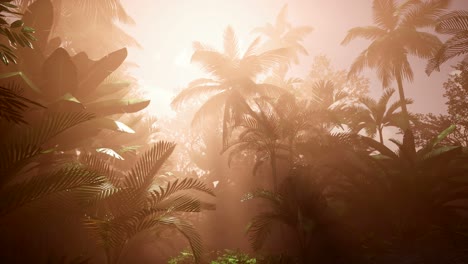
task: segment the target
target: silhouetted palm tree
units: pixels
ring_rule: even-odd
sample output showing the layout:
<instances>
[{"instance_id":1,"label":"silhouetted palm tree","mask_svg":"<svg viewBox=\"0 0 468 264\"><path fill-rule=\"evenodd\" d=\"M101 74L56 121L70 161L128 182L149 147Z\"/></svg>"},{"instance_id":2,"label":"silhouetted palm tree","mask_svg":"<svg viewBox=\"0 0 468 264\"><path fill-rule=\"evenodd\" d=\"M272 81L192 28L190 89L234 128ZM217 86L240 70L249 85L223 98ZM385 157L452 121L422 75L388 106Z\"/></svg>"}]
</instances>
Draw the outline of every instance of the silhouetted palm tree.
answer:
<instances>
[{"instance_id":1,"label":"silhouetted palm tree","mask_svg":"<svg viewBox=\"0 0 468 264\"><path fill-rule=\"evenodd\" d=\"M259 33L267 37L268 39L265 45L266 50L276 49L281 48L288 48L290 52L289 56L297 65L298 61L298 54L301 53L304 55L308 55L308 52L302 44L303 39L311 32L312 32L313 28L308 26L304 26L294 27L288 22L287 17L287 11L288 7L286 3L282 8L280 12L277 16L275 25L268 23L262 27L258 27L253 30L253 33Z\"/></svg>"},{"instance_id":2,"label":"silhouetted palm tree","mask_svg":"<svg viewBox=\"0 0 468 264\"><path fill-rule=\"evenodd\" d=\"M384 88L388 87L393 79L397 82L399 95L402 102L406 101L403 86L403 80L413 81L413 73L408 59L408 55L414 55L421 58L428 59L433 57L441 45L441 41L434 35L426 32L418 31L419 28L435 25L436 16L443 12L450 2L449 0L430 0L422 2L420 1L408 0L400 4L393 0L374 0L372 9L375 26L361 27L355 27L349 31L342 44L347 44L355 38L365 38L373 42L356 58L349 71L349 76L358 73L367 67L376 69L378 77L382 82ZM409 123L408 112L406 104L401 104L402 112L405 118L405 129L409 127Z\"/></svg>"},{"instance_id":3,"label":"silhouetted palm tree","mask_svg":"<svg viewBox=\"0 0 468 264\"><path fill-rule=\"evenodd\" d=\"M253 170L253 174L255 175L260 166L266 162L270 162L273 187L275 191L277 188L277 158L289 159L287 154L290 150L290 146L284 143L285 135L285 128L282 126L284 123L274 106L268 102L261 100L256 100L256 105L258 112L251 109L248 115L243 116L242 120L237 126L237 128L242 128L242 130L235 140L224 150L230 149L229 164L233 156L247 150L254 151L256 161Z\"/></svg>"},{"instance_id":4,"label":"silhouetted palm tree","mask_svg":"<svg viewBox=\"0 0 468 264\"><path fill-rule=\"evenodd\" d=\"M320 178L316 171L309 167L297 166L288 173L288 177L282 182L279 189L275 191L260 189L246 194L242 201L246 201L254 199L267 201L262 206L263 210L253 217L247 228L247 233L253 249L257 251L267 245L268 240L275 236L274 230L280 231L282 239L275 241L275 247L280 246L287 254L296 258L298 262L286 262L290 263L341 263L340 259L346 259L343 245L345 234L343 229L338 227L336 214L328 202L324 185L320 182ZM341 252L338 254L329 254L330 250Z\"/></svg>"},{"instance_id":5,"label":"silhouetted palm tree","mask_svg":"<svg viewBox=\"0 0 468 264\"><path fill-rule=\"evenodd\" d=\"M448 60L457 56L462 55L468 53L468 11L461 10L459 11L454 11L440 17L437 23L435 28L436 32L444 34L449 34L453 36L445 42L441 48L434 57L429 62L426 69L426 73L429 75L434 70L439 70L440 65ZM465 60L468 61L468 57L465 57Z\"/></svg>"},{"instance_id":6,"label":"silhouetted palm tree","mask_svg":"<svg viewBox=\"0 0 468 264\"><path fill-rule=\"evenodd\" d=\"M383 128L389 126L402 127L402 119L401 112L396 112L401 106L400 101L395 102L388 107L388 103L395 91L394 89L386 89L378 101L370 97L361 97L359 101L360 105L358 106L349 108L350 114L354 116L350 121L355 123L351 125L352 129L357 133L363 128L368 136L373 137L378 133L380 142L383 144ZM413 101L409 99L406 99L406 104L411 104Z\"/></svg>"},{"instance_id":7,"label":"silhouetted palm tree","mask_svg":"<svg viewBox=\"0 0 468 264\"><path fill-rule=\"evenodd\" d=\"M195 80L190 83L186 89L179 93L177 97L172 101L172 105L175 109L190 99L196 99L203 95L210 95L209 99L205 102L195 114L193 120L192 124L195 124L205 117L211 116L220 110L223 110L223 141L226 142L229 128L229 123L235 114L235 110L246 106L245 99L256 97L263 95L278 95L282 93L282 89L270 84L256 83L257 77L281 62L286 57L287 49L278 49L257 54L258 46L260 42L259 38L252 42L243 55L241 55L238 48L237 39L232 28L228 27L225 32L224 37L224 52L222 53L197 42L194 45L195 51L190 61L200 63L204 70L210 74L213 78L204 78Z\"/></svg>"}]
</instances>

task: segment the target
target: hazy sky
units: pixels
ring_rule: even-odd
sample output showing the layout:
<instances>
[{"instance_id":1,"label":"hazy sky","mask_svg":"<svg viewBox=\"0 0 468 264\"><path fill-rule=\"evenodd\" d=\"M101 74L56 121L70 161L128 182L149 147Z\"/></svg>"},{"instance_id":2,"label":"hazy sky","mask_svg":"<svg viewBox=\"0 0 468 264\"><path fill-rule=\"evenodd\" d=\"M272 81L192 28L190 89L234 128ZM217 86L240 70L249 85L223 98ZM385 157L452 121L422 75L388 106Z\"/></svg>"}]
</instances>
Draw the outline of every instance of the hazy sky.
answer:
<instances>
[{"instance_id":1,"label":"hazy sky","mask_svg":"<svg viewBox=\"0 0 468 264\"><path fill-rule=\"evenodd\" d=\"M305 25L312 26L314 30L305 41L304 45L310 53L309 57L302 58L298 73L306 73L309 69L314 55L325 54L331 59L336 68L346 69L368 43L364 40L357 40L346 46L339 45L349 29L356 26L372 25L371 10L372 0L292 0L288 1L262 0L139 0L137 5L135 0L122 0L128 11L137 24L125 29L141 43L143 49L130 49L130 60L141 66L135 73L142 85L151 92L152 108L159 115L168 113L170 99L191 80L205 76L196 65L189 64L193 41L199 41L221 48L224 28L229 25L233 27L242 43L248 43L255 37L249 33L254 28L275 20L277 14L283 5L287 3L289 10L288 15L292 25ZM411 59L416 80L412 83L405 83L405 89L408 97L415 99L415 103L409 109L416 112L432 112L439 113L445 111L442 83L447 79L447 75L451 70L450 66L461 59L451 61L443 66L440 73L436 72L429 77L424 73L425 61ZM371 79L371 92L374 97L380 96L382 88L373 71L367 71L363 74ZM468 0L454 0L451 9L468 9Z\"/></svg>"}]
</instances>

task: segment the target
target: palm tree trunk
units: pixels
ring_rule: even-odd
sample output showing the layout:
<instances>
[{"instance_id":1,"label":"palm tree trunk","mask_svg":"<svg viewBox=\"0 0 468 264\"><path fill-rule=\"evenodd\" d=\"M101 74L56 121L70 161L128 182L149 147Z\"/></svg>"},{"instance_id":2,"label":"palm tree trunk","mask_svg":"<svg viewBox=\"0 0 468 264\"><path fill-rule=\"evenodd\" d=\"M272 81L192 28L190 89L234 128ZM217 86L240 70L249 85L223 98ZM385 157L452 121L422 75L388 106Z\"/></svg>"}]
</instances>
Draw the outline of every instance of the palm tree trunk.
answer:
<instances>
[{"instance_id":1,"label":"palm tree trunk","mask_svg":"<svg viewBox=\"0 0 468 264\"><path fill-rule=\"evenodd\" d=\"M272 172L273 188L274 191L277 191L277 176L276 159L276 154L275 150L272 150L270 153L270 163Z\"/></svg>"},{"instance_id":2,"label":"palm tree trunk","mask_svg":"<svg viewBox=\"0 0 468 264\"><path fill-rule=\"evenodd\" d=\"M402 130L404 131L410 128L409 118L409 114L407 109L406 100L405 96L402 82L402 78L400 74L397 74L396 77L397 82L398 86L398 90L401 104L401 108L403 116L403 125Z\"/></svg>"},{"instance_id":3,"label":"palm tree trunk","mask_svg":"<svg viewBox=\"0 0 468 264\"><path fill-rule=\"evenodd\" d=\"M380 142L381 144L385 143L383 141L383 128L379 127L381 128L378 128L378 130Z\"/></svg>"}]
</instances>

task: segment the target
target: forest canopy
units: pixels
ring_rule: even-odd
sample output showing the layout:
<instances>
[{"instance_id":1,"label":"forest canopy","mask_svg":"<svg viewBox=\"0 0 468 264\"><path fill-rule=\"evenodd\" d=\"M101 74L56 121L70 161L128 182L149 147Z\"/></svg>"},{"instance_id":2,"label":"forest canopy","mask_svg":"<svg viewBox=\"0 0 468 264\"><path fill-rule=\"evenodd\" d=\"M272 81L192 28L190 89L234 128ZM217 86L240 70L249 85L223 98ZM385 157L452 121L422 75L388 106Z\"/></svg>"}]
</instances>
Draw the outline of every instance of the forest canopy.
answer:
<instances>
[{"instance_id":1,"label":"forest canopy","mask_svg":"<svg viewBox=\"0 0 468 264\"><path fill-rule=\"evenodd\" d=\"M217 15L225 16L222 32L215 32L218 43L200 34L173 64L163 64L162 55L145 45L151 36L167 35L160 46L175 47L182 43L165 43L177 32L178 24L153 26L140 23L150 6L118 0L0 0L0 263L171 263L244 263L248 264L365 263L468 263L468 11L468 6L449 0L374 0L356 4L369 19L368 24L359 25L345 20L346 30L334 44L347 52L351 59L349 66L336 59L335 54L316 50L319 44L327 42L322 23L297 23L307 5L294 1L275 10L272 18L250 28L246 38L229 18L234 14L237 20L250 19L233 8L231 15L219 10ZM441 94L447 110L418 112L416 105L428 104L435 88ZM152 78L172 79L173 87L145 88L146 79L137 66L151 71ZM181 4L174 1L155 13L151 17L156 24L169 16L183 24L187 18L167 11ZM427 87L427 97L414 92L424 82L436 85L440 81L440 87ZM211 9L201 3L193 17L208 16ZM151 57L163 65L145 65L144 60ZM133 35L130 27L146 31L145 36ZM337 7L332 19L344 20ZM248 5L233 2L224 4L230 7ZM177 75L172 74L174 64L179 66ZM138 60L136 49L146 57ZM191 21L194 27L203 21Z\"/></svg>"}]
</instances>

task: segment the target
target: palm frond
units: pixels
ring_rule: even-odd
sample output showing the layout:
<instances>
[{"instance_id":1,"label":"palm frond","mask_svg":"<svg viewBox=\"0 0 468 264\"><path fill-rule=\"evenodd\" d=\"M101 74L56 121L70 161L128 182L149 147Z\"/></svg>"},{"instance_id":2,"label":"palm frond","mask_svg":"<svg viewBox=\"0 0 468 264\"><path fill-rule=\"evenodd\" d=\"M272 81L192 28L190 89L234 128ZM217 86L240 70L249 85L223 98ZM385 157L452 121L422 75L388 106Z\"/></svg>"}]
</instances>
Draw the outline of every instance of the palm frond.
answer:
<instances>
[{"instance_id":1,"label":"palm frond","mask_svg":"<svg viewBox=\"0 0 468 264\"><path fill-rule=\"evenodd\" d=\"M77 9L78 10L84 13L96 23L103 22L107 22L112 21L116 19L123 23L129 24L133 24L134 22L130 16L126 12L120 0L103 0L98 2L91 0L76 0L78 1L73 1L75 13Z\"/></svg>"},{"instance_id":2,"label":"palm frond","mask_svg":"<svg viewBox=\"0 0 468 264\"><path fill-rule=\"evenodd\" d=\"M39 175L27 181L11 185L8 185L0 190L0 215L4 215L28 203L35 201L53 193L64 192L68 192L80 189L80 192L84 192L88 195L97 193L100 189L100 185L104 183L105 177L97 173L86 170L78 166L73 166L60 169L48 175Z\"/></svg>"},{"instance_id":3,"label":"palm frond","mask_svg":"<svg viewBox=\"0 0 468 264\"><path fill-rule=\"evenodd\" d=\"M94 119L94 114L86 112L58 112L48 114L41 122L38 126L33 126L29 127L24 130L25 136L23 137L19 137L14 141L23 143L24 142L38 146L42 146L44 144L49 140L63 132L77 125Z\"/></svg>"},{"instance_id":4,"label":"palm frond","mask_svg":"<svg viewBox=\"0 0 468 264\"><path fill-rule=\"evenodd\" d=\"M4 119L9 122L17 124L26 124L27 122L23 119L23 114L26 110L32 106L37 106L43 108L45 107L40 104L28 99L20 95L16 92L8 88L0 87L0 120Z\"/></svg>"},{"instance_id":5,"label":"palm frond","mask_svg":"<svg viewBox=\"0 0 468 264\"><path fill-rule=\"evenodd\" d=\"M150 192L151 199L150 197L149 203L155 205L159 203L168 198L174 194L178 192L190 190L195 190L206 193L210 195L215 196L212 190L206 186L204 182L198 179L192 178L185 178L183 179L178 179L172 182L168 182L165 187L159 186L157 189Z\"/></svg>"},{"instance_id":6,"label":"palm frond","mask_svg":"<svg viewBox=\"0 0 468 264\"><path fill-rule=\"evenodd\" d=\"M162 141L155 144L150 150L144 153L137 163L125 177L125 186L135 189L148 188L152 182L155 175L160 169L172 153L176 145L173 143Z\"/></svg>"},{"instance_id":7,"label":"palm frond","mask_svg":"<svg viewBox=\"0 0 468 264\"><path fill-rule=\"evenodd\" d=\"M435 28L436 32L443 34L450 34L455 35L461 32L468 30L468 11L462 10L456 10L458 11L453 11L446 14L442 16L438 19L437 24Z\"/></svg>"},{"instance_id":8,"label":"palm frond","mask_svg":"<svg viewBox=\"0 0 468 264\"><path fill-rule=\"evenodd\" d=\"M202 95L211 95L214 93L222 92L227 88L222 85L216 84L209 84L205 85L197 85L189 87L180 92L173 100L170 105L175 109L179 108L183 103L191 99L194 99L199 97Z\"/></svg>"},{"instance_id":9,"label":"palm frond","mask_svg":"<svg viewBox=\"0 0 468 264\"><path fill-rule=\"evenodd\" d=\"M263 246L266 240L270 234L272 230L273 225L280 217L275 213L267 212L263 212L254 217L249 224L246 231L249 236L249 240L251 244L253 249L256 251L260 250Z\"/></svg>"},{"instance_id":10,"label":"palm frond","mask_svg":"<svg viewBox=\"0 0 468 264\"><path fill-rule=\"evenodd\" d=\"M366 27L356 27L349 30L346 36L341 43L341 45L345 45L349 43L356 38L364 38L373 41L383 36L386 32L386 31L378 27L373 26L370 26Z\"/></svg>"},{"instance_id":11,"label":"palm frond","mask_svg":"<svg viewBox=\"0 0 468 264\"><path fill-rule=\"evenodd\" d=\"M250 201L250 200L260 198L265 199L279 206L282 203L283 199L278 193L270 191L263 189L259 189L252 192L245 194L241 200L241 202Z\"/></svg>"},{"instance_id":12,"label":"palm frond","mask_svg":"<svg viewBox=\"0 0 468 264\"><path fill-rule=\"evenodd\" d=\"M191 124L192 127L196 127L198 125L202 124L202 120L204 120L204 118L209 117L215 113L219 113L224 107L229 94L228 92L221 92L217 94L208 99L197 111L194 115Z\"/></svg>"},{"instance_id":13,"label":"palm frond","mask_svg":"<svg viewBox=\"0 0 468 264\"><path fill-rule=\"evenodd\" d=\"M373 19L375 23L376 24L386 30L393 30L397 25L398 21L396 16L394 16L395 13L397 8L396 4L394 0L374 0L373 3L372 7L373 11Z\"/></svg>"},{"instance_id":14,"label":"palm frond","mask_svg":"<svg viewBox=\"0 0 468 264\"><path fill-rule=\"evenodd\" d=\"M231 59L235 59L239 56L238 43L237 38L232 27L231 28L230 26L226 28L224 35L224 53L230 57Z\"/></svg>"},{"instance_id":15,"label":"palm frond","mask_svg":"<svg viewBox=\"0 0 468 264\"><path fill-rule=\"evenodd\" d=\"M411 9L406 12L400 23L401 27L421 27L432 26L437 20L446 10L451 0L428 0L416 5L413 5Z\"/></svg>"},{"instance_id":16,"label":"palm frond","mask_svg":"<svg viewBox=\"0 0 468 264\"><path fill-rule=\"evenodd\" d=\"M426 67L426 72L429 76L434 70L439 70L440 65L452 58L468 53L468 29L459 33L451 38L445 42L429 61Z\"/></svg>"}]
</instances>

